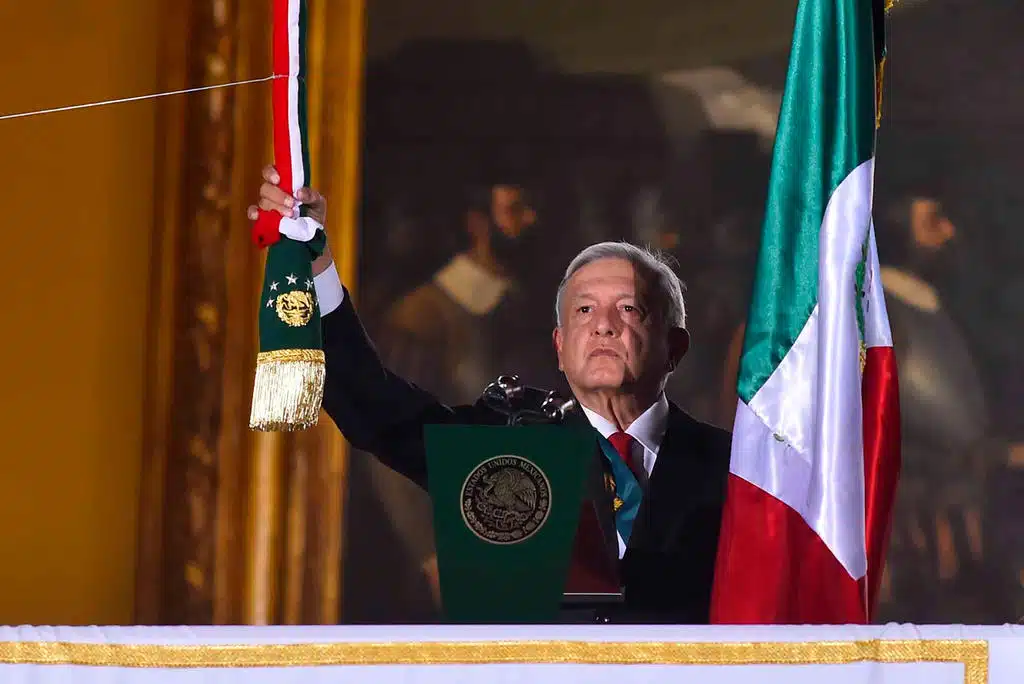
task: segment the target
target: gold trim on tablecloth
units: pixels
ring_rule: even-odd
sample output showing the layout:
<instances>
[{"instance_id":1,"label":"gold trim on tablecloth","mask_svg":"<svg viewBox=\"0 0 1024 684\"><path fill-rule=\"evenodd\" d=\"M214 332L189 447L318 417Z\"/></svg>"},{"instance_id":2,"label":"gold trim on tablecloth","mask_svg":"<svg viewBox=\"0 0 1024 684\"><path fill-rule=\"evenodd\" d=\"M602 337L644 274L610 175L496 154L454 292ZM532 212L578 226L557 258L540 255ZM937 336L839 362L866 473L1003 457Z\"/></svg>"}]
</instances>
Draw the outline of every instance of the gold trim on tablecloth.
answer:
<instances>
[{"instance_id":1,"label":"gold trim on tablecloth","mask_svg":"<svg viewBox=\"0 0 1024 684\"><path fill-rule=\"evenodd\" d=\"M527 664L589 664L610 665L633 664L679 665L816 665L867 662L896 663L929 662L963 663L965 684L988 684L988 643L983 640L877 640L859 641L687 643L655 642L588 642L563 640L541 641L402 642L189 645L84 643L35 641L0 642L0 664L56 664L121 667L172 668L279 667L346 665Z\"/></svg>"}]
</instances>

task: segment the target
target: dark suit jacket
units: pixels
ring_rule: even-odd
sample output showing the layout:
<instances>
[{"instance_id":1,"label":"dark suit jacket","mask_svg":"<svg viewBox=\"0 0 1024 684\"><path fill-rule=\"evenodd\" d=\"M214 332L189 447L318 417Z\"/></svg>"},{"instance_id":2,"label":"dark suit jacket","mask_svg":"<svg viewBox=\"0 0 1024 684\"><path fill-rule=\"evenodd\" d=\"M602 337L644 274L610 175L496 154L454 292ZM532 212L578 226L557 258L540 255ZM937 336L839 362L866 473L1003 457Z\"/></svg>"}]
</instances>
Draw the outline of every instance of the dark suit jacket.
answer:
<instances>
[{"instance_id":1,"label":"dark suit jacket","mask_svg":"<svg viewBox=\"0 0 1024 684\"><path fill-rule=\"evenodd\" d=\"M608 618L617 622L702 624L708 621L710 596L729 458L729 433L691 418L674 404L670 404L669 424L620 569L625 592L625 607ZM354 447L375 455L380 461L424 487L428 486L423 441L423 425L436 423L505 424L506 417L480 404L450 407L385 368L364 329L347 293L341 306L322 320L326 361L324 408ZM585 420L580 413L567 420Z\"/></svg>"}]
</instances>

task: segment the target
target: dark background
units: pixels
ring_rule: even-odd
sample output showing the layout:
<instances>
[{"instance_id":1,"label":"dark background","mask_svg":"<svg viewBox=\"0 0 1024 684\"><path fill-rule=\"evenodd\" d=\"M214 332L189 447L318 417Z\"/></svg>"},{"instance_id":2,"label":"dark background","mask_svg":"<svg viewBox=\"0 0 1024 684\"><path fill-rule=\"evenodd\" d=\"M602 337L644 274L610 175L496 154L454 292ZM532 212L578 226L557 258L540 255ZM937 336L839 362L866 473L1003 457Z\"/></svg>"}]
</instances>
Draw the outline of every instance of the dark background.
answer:
<instances>
[{"instance_id":1,"label":"dark background","mask_svg":"<svg viewBox=\"0 0 1024 684\"><path fill-rule=\"evenodd\" d=\"M681 1L548 0L541 2L370 0L360 275L362 310L372 328L403 295L427 281L466 245L461 188L497 173L520 178L529 188L540 219L534 228L543 248L512 270L528 293L542 303L525 323L540 332L550 327L550 305L562 268L583 245L606 239L626 239L659 245L676 258L685 282L693 351L669 387L672 398L700 418L730 427L729 403L722 400L727 345L745 315L769 166L774 119L785 76L795 3L759 0ZM876 197L907 183L927 185L957 227L951 268L935 286L968 347L985 393L990 421L982 491L985 544L973 572L963 569L954 583L937 580L926 553L902 560L931 585L927 595L889 594L880 619L958 622L1014 622L1023 615L1024 561L1015 546L1024 535L1024 470L1010 455L1014 444L1024 442L1024 367L1018 351L1024 327L1024 242L1018 238L1024 211L1024 41L1024 5L1015 0L904 0L891 13L882 128L877 152ZM358 525L350 525L345 608L354 622L429 619L429 610L415 609L424 589L395 592L395 582L416 584L424 551L415 540L428 533L392 514L395 506L424 506L418 494L359 454L355 455L349 505L360 512ZM969 477L940 450L908 469L907 479L943 477L943 487ZM554 354L539 353L524 368L493 367L548 383ZM938 597L939 609L922 613Z\"/></svg>"}]
</instances>

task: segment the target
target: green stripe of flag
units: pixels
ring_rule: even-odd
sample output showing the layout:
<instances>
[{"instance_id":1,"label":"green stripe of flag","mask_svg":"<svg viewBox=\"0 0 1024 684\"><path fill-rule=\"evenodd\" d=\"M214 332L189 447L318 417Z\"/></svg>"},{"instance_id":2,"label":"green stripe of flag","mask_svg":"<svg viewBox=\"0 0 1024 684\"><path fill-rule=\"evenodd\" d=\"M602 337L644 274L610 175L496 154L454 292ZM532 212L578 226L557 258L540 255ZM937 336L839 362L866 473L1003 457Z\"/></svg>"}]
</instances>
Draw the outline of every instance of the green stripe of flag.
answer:
<instances>
[{"instance_id":1,"label":"green stripe of flag","mask_svg":"<svg viewBox=\"0 0 1024 684\"><path fill-rule=\"evenodd\" d=\"M822 0L799 3L786 84L777 130L761 245L739 372L738 395L748 404L790 349L817 304L819 232L828 202L835 189L856 167L872 157L874 144L876 43L873 27L874 7L863 0Z\"/></svg>"}]
</instances>

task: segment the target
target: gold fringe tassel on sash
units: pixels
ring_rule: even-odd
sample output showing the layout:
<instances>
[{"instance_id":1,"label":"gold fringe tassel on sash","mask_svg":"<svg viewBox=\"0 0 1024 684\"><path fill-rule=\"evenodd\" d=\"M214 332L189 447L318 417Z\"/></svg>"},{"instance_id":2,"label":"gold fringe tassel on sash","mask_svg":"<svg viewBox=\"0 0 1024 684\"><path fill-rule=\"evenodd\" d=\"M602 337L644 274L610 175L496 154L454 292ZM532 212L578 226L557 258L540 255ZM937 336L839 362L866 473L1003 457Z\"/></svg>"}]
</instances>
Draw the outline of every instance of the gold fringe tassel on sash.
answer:
<instances>
[{"instance_id":1,"label":"gold fringe tassel on sash","mask_svg":"<svg viewBox=\"0 0 1024 684\"><path fill-rule=\"evenodd\" d=\"M265 431L288 431L305 430L317 424L322 403L325 373L325 358L323 350L300 349L262 352L258 354L250 420L250 429Z\"/></svg>"}]
</instances>

